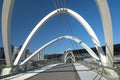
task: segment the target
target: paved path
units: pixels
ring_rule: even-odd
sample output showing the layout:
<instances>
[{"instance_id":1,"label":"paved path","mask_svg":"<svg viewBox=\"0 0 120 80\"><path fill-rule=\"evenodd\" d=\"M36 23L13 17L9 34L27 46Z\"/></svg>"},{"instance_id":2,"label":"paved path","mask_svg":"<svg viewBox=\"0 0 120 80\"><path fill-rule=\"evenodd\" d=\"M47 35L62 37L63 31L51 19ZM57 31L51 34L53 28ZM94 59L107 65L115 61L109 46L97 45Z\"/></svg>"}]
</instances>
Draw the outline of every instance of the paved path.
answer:
<instances>
[{"instance_id":1,"label":"paved path","mask_svg":"<svg viewBox=\"0 0 120 80\"><path fill-rule=\"evenodd\" d=\"M77 71L79 76L80 76L81 80L108 80L106 79L99 74L98 74L95 72L91 70L83 65L82 65L79 63L74 63L74 65Z\"/></svg>"},{"instance_id":2,"label":"paved path","mask_svg":"<svg viewBox=\"0 0 120 80\"><path fill-rule=\"evenodd\" d=\"M84 66L84 65L79 64L81 63L74 63L74 65L69 63L70 64L66 63L68 64L56 64L47 66L40 69L35 70L26 72L25 73L21 73L17 75L11 76L7 78L1 79L4 80L26 80L24 79L29 80L108 80L106 79L100 75Z\"/></svg>"},{"instance_id":3,"label":"paved path","mask_svg":"<svg viewBox=\"0 0 120 80\"><path fill-rule=\"evenodd\" d=\"M58 65L54 67L51 69L45 71L41 73L39 73L39 74L27 79L28 80L80 80L80 79L75 69L73 64L60 64L62 65Z\"/></svg>"},{"instance_id":4,"label":"paved path","mask_svg":"<svg viewBox=\"0 0 120 80\"><path fill-rule=\"evenodd\" d=\"M0 79L1 80L24 80L35 75L39 74L39 73L44 71L48 69L50 69L55 66L58 65L63 64L61 63L57 64L55 64L46 66L42 68L36 70L28 71L24 73L22 73L15 75L2 79Z\"/></svg>"}]
</instances>

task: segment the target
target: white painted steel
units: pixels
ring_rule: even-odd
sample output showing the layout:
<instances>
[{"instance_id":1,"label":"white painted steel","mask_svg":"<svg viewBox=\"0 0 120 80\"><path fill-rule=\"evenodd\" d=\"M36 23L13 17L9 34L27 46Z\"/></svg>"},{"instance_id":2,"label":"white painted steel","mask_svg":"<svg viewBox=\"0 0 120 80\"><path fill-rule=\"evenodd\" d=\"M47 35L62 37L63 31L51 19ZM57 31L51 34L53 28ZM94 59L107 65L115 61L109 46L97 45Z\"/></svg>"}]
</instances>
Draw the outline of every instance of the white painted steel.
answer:
<instances>
[{"instance_id":1,"label":"white painted steel","mask_svg":"<svg viewBox=\"0 0 120 80\"><path fill-rule=\"evenodd\" d=\"M88 52L95 60L100 61L100 60L94 52L84 43L80 40L72 36L61 36L63 37L59 37L47 43L41 47L37 50L31 55L22 62L21 61L20 65L23 65L27 62L33 57L41 51L53 43L57 41L61 40L65 38L72 40L78 43L79 44L88 51Z\"/></svg>"},{"instance_id":2,"label":"white painted steel","mask_svg":"<svg viewBox=\"0 0 120 80\"><path fill-rule=\"evenodd\" d=\"M79 63L74 63L75 68L81 80L109 80L107 79L101 75L96 72L91 70L85 66Z\"/></svg>"},{"instance_id":3,"label":"white painted steel","mask_svg":"<svg viewBox=\"0 0 120 80\"><path fill-rule=\"evenodd\" d=\"M1 25L2 29L2 34L3 44L5 55L6 63L8 67L11 67L13 64L11 57L12 58L11 50L11 46L10 33L10 28L11 24L10 26L11 22L11 16L14 3L14 0L3 0L2 14L2 21L1 19L2 23L1 21L2 27Z\"/></svg>"},{"instance_id":4,"label":"white painted steel","mask_svg":"<svg viewBox=\"0 0 120 80\"><path fill-rule=\"evenodd\" d=\"M71 57L67 57L65 60L65 64L67 60L70 59L74 62L72 63L75 63L75 57L74 59L71 55Z\"/></svg>"},{"instance_id":5,"label":"white painted steel","mask_svg":"<svg viewBox=\"0 0 120 80\"><path fill-rule=\"evenodd\" d=\"M98 7L98 11L99 10L102 22L104 31L104 35L106 44L106 56L107 62L106 66L110 66L113 67L113 53L114 55L113 50L114 52L113 47L113 39L112 26L112 22L110 14L110 12L107 2L107 0L96 0L96 3Z\"/></svg>"},{"instance_id":6,"label":"white painted steel","mask_svg":"<svg viewBox=\"0 0 120 80\"><path fill-rule=\"evenodd\" d=\"M66 63L66 62L69 58L72 59L73 62L75 62L75 57L72 51L73 50L67 50L64 54L64 63ZM70 54L71 54L71 56L67 56Z\"/></svg>"},{"instance_id":7,"label":"white painted steel","mask_svg":"<svg viewBox=\"0 0 120 80\"><path fill-rule=\"evenodd\" d=\"M25 50L28 44L37 31L41 28L43 24L46 24L44 23L52 17L58 14L63 13L70 14L72 16L81 23L88 33L93 41L93 43L94 43L96 48L98 51L98 52L100 55L102 63L106 63L106 59L104 53L102 49L99 41L95 33L92 29L90 25L88 24L86 20L77 13L73 11L70 9L65 8L62 8L55 10L50 13L41 20L34 28L25 41L16 59L15 60L14 65L18 65L19 62L21 57Z\"/></svg>"},{"instance_id":8,"label":"white painted steel","mask_svg":"<svg viewBox=\"0 0 120 80\"><path fill-rule=\"evenodd\" d=\"M113 48L114 50L113 45L113 36L112 27L112 23L109 7L107 1L108 0L96 0L96 3L100 14L103 26L104 32L104 34L106 46L105 49L106 47L106 64L103 64L104 66L113 67L113 61L114 54L113 50L114 52ZM106 72L109 76L110 78L111 76L112 80L119 80L119 77L117 73L113 70L108 69L104 68Z\"/></svg>"}]
</instances>

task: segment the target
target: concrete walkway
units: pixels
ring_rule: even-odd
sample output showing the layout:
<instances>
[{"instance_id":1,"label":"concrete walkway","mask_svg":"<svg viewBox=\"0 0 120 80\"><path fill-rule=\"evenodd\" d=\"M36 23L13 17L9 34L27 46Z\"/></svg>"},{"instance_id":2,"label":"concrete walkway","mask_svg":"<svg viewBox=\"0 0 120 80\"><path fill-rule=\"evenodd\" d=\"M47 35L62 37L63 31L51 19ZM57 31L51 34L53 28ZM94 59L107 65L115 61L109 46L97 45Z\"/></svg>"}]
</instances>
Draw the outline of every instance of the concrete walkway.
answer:
<instances>
[{"instance_id":1,"label":"concrete walkway","mask_svg":"<svg viewBox=\"0 0 120 80\"><path fill-rule=\"evenodd\" d=\"M82 65L79 63L74 63L74 65L77 71L79 76L80 76L81 80L108 80L106 79L99 74L91 70L83 65Z\"/></svg>"},{"instance_id":2,"label":"concrete walkway","mask_svg":"<svg viewBox=\"0 0 120 80\"><path fill-rule=\"evenodd\" d=\"M54 67L51 69L45 71L41 73L39 73L39 74L27 79L28 80L80 80L79 76L76 71L73 64L71 64L67 63L69 64L64 64L58 65Z\"/></svg>"},{"instance_id":3,"label":"concrete walkway","mask_svg":"<svg viewBox=\"0 0 120 80\"><path fill-rule=\"evenodd\" d=\"M1 79L2 80L108 80L106 79L99 74L98 74L95 72L91 70L83 65L82 65L79 63L74 63L74 65L69 63L65 64L56 64L47 66L40 69L35 70L26 72L25 73L21 73L13 76L11 76L7 78Z\"/></svg>"},{"instance_id":4,"label":"concrete walkway","mask_svg":"<svg viewBox=\"0 0 120 80\"><path fill-rule=\"evenodd\" d=\"M40 73L40 72L47 71L45 70L50 69L55 66L58 65L63 64L61 63L57 64L54 64L47 66L44 67L39 69L30 71L23 73L22 73L15 75L2 79L0 79L1 80L24 80L28 78L36 75Z\"/></svg>"}]
</instances>

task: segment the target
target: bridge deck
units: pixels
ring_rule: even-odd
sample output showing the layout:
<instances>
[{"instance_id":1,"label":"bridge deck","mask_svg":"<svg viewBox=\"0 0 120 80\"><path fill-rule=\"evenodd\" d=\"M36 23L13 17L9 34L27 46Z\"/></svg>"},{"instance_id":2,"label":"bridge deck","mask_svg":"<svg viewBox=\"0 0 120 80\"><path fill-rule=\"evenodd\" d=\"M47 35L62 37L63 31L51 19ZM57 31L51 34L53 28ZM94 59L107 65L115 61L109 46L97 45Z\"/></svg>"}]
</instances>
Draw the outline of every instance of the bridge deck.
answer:
<instances>
[{"instance_id":1,"label":"bridge deck","mask_svg":"<svg viewBox=\"0 0 120 80\"><path fill-rule=\"evenodd\" d=\"M51 69L50 69L38 74L39 75L36 75L25 80L80 80L80 79L75 69L73 64L62 64L57 66L56 66Z\"/></svg>"},{"instance_id":2,"label":"bridge deck","mask_svg":"<svg viewBox=\"0 0 120 80\"><path fill-rule=\"evenodd\" d=\"M74 65L69 63L65 64L63 64L59 63L61 64L56 64L47 66L42 68L39 70L39 69L31 71L30 71L23 73L22 73L12 76L2 79L0 80L108 80L102 76L99 74L98 74L92 70L83 65L82 65L79 63L74 63Z\"/></svg>"},{"instance_id":3,"label":"bridge deck","mask_svg":"<svg viewBox=\"0 0 120 80\"><path fill-rule=\"evenodd\" d=\"M77 70L79 77L80 75L81 80L108 80L101 75L88 68L85 66L78 63L74 63L74 65L76 69L76 72Z\"/></svg>"}]
</instances>

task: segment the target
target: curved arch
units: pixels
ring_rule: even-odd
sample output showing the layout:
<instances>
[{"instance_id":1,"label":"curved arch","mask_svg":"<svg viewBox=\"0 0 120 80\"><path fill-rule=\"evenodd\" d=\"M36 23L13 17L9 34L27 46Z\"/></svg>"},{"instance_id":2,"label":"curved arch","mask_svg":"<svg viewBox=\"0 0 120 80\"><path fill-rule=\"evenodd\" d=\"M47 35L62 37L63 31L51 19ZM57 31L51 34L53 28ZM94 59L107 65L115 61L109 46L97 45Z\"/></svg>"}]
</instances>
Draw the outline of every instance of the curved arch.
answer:
<instances>
[{"instance_id":1,"label":"curved arch","mask_svg":"<svg viewBox=\"0 0 120 80\"><path fill-rule=\"evenodd\" d=\"M13 66L13 62L11 56L12 56L11 49L10 33L10 29L11 19L12 12L14 4L14 0L3 0L2 14L2 15L1 19L2 17L1 21L2 27L1 25L2 33L3 44L5 55L5 59L7 66L8 67L12 67Z\"/></svg>"},{"instance_id":2,"label":"curved arch","mask_svg":"<svg viewBox=\"0 0 120 80\"><path fill-rule=\"evenodd\" d=\"M14 65L17 65L19 63L20 59L26 48L28 44L37 31L42 27L42 25L46 23L47 21L48 20L52 17L58 14L63 13L69 14L81 23L86 30L90 36L93 42L94 43L97 50L100 55L101 61L104 63L106 63L106 59L104 53L102 49L99 41L95 33L91 27L83 17L82 17L77 13L70 9L66 8L61 8L56 10L55 10L50 13L41 20L34 28L25 41L16 59L15 60Z\"/></svg>"},{"instance_id":3,"label":"curved arch","mask_svg":"<svg viewBox=\"0 0 120 80\"><path fill-rule=\"evenodd\" d=\"M73 50L67 50L64 55L64 63L66 63L66 62L70 57L73 61L74 63L75 61L75 57L72 51ZM67 56L70 54L71 54L71 56Z\"/></svg>"},{"instance_id":4,"label":"curved arch","mask_svg":"<svg viewBox=\"0 0 120 80\"><path fill-rule=\"evenodd\" d=\"M65 58L70 56L67 55L71 54L71 55L74 59L74 54L71 52L69 52L65 54Z\"/></svg>"},{"instance_id":5,"label":"curved arch","mask_svg":"<svg viewBox=\"0 0 120 80\"><path fill-rule=\"evenodd\" d=\"M67 57L65 60L65 64L67 60L70 59L75 63L75 59L71 57Z\"/></svg>"},{"instance_id":6,"label":"curved arch","mask_svg":"<svg viewBox=\"0 0 120 80\"><path fill-rule=\"evenodd\" d=\"M106 52L106 56L107 62L106 66L110 66L113 67L113 60L114 54L113 50L114 52L113 47L113 38L112 23L111 16L109 8L107 1L108 0L95 0L100 14L103 27L104 32L104 36L106 44L106 48L105 46Z\"/></svg>"},{"instance_id":7,"label":"curved arch","mask_svg":"<svg viewBox=\"0 0 120 80\"><path fill-rule=\"evenodd\" d=\"M24 64L37 54L41 51L47 47L51 44L57 41L61 40L65 38L72 40L78 43L79 44L88 51L88 52L96 61L100 61L100 60L96 54L84 43L80 40L79 39L72 36L63 36L59 37L47 43L41 47L32 54L22 62L19 64L22 65Z\"/></svg>"}]
</instances>

